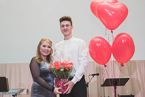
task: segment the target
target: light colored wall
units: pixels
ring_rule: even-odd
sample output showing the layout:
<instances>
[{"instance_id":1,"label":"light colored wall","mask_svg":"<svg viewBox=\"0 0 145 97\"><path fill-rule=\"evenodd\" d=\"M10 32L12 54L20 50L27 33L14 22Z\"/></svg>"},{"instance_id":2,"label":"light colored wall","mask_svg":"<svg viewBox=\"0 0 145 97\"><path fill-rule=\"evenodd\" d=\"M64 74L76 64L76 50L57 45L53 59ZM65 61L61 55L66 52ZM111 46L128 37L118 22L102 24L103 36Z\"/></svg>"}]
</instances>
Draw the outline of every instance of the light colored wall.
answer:
<instances>
[{"instance_id":1,"label":"light colored wall","mask_svg":"<svg viewBox=\"0 0 145 97\"><path fill-rule=\"evenodd\" d=\"M92 13L90 9L90 4L91 0L0 0L0 63L18 63L29 62L31 58L35 53L36 48L37 44L41 37L48 37L54 41L54 43L58 42L62 37L60 33L59 26L59 20L58 22L59 17L63 16L64 15L68 15L72 17L74 24L74 35L81 38L85 39L88 43L91 38L95 36L101 36L105 38L109 41L111 35L109 31L105 31L105 27L102 24ZM135 43L136 50L134 55L132 59L140 60L144 60L145 56L144 52L145 46L143 42L145 41L145 32L144 28L145 22L144 16L145 18L145 10L144 12L145 6L145 1L143 0L120 0L120 2L122 2L128 6L129 12L128 16L124 22L114 31L114 35L116 35L121 32L126 32L131 35Z\"/></svg>"}]
</instances>

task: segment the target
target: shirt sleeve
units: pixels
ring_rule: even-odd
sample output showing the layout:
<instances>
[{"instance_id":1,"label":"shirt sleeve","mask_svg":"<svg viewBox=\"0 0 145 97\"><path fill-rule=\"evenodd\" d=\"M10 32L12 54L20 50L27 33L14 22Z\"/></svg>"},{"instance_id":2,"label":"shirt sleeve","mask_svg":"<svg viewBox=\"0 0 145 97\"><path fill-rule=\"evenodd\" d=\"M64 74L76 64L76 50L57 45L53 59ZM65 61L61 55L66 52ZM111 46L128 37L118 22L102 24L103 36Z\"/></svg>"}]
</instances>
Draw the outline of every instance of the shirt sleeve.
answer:
<instances>
[{"instance_id":1,"label":"shirt sleeve","mask_svg":"<svg viewBox=\"0 0 145 97\"><path fill-rule=\"evenodd\" d=\"M43 87L49 90L49 91L53 91L54 89L54 87L50 85L49 86L49 82L48 84L42 77L41 79L40 73L39 64L37 63L35 58L32 58L31 62L30 63L30 69L32 76L33 80Z\"/></svg>"},{"instance_id":2,"label":"shirt sleeve","mask_svg":"<svg viewBox=\"0 0 145 97\"><path fill-rule=\"evenodd\" d=\"M79 65L78 69L76 71L75 75L71 81L75 84L76 82L80 81L80 80L85 73L86 67L88 64L89 63L88 58L88 50L86 45L84 41L83 41L79 49L79 53L78 60L80 64Z\"/></svg>"}]
</instances>

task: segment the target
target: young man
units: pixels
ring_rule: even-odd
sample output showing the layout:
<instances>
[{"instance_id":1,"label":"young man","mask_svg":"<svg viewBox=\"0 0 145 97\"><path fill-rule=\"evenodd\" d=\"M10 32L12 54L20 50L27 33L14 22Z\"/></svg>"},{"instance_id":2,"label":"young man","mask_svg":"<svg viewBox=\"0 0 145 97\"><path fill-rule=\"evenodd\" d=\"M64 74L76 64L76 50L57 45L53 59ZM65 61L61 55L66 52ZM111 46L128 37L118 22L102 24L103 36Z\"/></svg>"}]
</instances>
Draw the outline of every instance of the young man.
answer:
<instances>
[{"instance_id":1,"label":"young man","mask_svg":"<svg viewBox=\"0 0 145 97\"><path fill-rule=\"evenodd\" d=\"M60 29L64 37L64 40L61 41L55 45L54 56L54 60L59 61L71 61L73 64L73 69L71 73L70 81L65 84L66 85L68 85L68 87L65 92L65 93L60 95L60 97L87 97L87 92L85 78L84 76L86 65L88 65L88 57L87 48L85 42L83 40L73 37L72 32L73 26L72 22L71 17L67 16L62 16L64 17L61 17L59 21L60 21Z\"/></svg>"}]
</instances>

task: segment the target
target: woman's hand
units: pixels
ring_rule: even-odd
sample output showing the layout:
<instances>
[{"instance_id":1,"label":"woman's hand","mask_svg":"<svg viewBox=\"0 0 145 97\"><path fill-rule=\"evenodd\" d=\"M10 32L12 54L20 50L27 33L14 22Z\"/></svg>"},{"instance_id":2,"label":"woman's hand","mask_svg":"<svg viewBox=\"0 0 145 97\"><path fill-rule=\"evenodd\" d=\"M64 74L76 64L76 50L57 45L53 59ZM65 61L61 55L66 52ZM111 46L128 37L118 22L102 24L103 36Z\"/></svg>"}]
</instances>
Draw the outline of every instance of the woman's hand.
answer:
<instances>
[{"instance_id":1,"label":"woman's hand","mask_svg":"<svg viewBox=\"0 0 145 97\"><path fill-rule=\"evenodd\" d=\"M57 94L63 94L58 90L62 88L60 87L55 87L54 89L54 93Z\"/></svg>"}]
</instances>

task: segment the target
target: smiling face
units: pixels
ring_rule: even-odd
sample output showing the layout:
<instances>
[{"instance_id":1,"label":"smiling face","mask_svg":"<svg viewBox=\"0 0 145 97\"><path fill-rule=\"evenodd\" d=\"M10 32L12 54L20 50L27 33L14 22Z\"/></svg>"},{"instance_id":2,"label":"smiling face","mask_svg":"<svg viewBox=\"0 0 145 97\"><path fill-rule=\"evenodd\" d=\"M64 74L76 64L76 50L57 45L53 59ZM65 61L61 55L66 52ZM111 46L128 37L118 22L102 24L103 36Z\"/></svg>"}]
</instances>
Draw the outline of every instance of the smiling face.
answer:
<instances>
[{"instance_id":1,"label":"smiling face","mask_svg":"<svg viewBox=\"0 0 145 97\"><path fill-rule=\"evenodd\" d=\"M66 40L71 38L72 36L72 32L73 26L72 22L71 17L67 16L64 16L59 19L60 23L60 29L64 37L65 40L66 38Z\"/></svg>"},{"instance_id":2,"label":"smiling face","mask_svg":"<svg viewBox=\"0 0 145 97\"><path fill-rule=\"evenodd\" d=\"M70 22L71 21L62 21L60 24L60 29L62 33L64 36L65 37L71 37L72 35L72 28L73 28Z\"/></svg>"},{"instance_id":3,"label":"smiling face","mask_svg":"<svg viewBox=\"0 0 145 97\"><path fill-rule=\"evenodd\" d=\"M51 49L52 51L50 43L47 41L43 41L40 46L40 55L44 57L47 57L50 53L51 55Z\"/></svg>"},{"instance_id":4,"label":"smiling face","mask_svg":"<svg viewBox=\"0 0 145 97\"><path fill-rule=\"evenodd\" d=\"M52 47L51 49L52 43L52 41L46 38L42 38L39 43L37 49L37 56L42 59L45 60L46 59L50 60L50 57L52 53Z\"/></svg>"}]
</instances>

